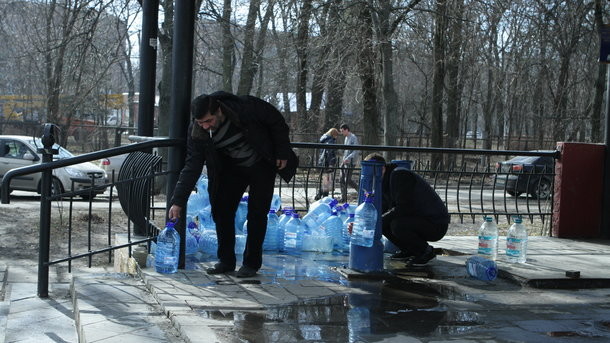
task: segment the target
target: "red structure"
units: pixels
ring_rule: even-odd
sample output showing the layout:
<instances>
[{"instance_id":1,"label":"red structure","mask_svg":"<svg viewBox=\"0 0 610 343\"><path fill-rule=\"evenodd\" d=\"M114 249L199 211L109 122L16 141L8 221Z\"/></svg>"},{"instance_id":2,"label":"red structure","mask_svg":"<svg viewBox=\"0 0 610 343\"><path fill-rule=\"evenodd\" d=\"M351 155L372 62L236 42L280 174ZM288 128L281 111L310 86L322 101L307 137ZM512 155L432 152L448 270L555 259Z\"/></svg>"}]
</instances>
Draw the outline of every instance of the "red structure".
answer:
<instances>
[{"instance_id":1,"label":"red structure","mask_svg":"<svg viewBox=\"0 0 610 343\"><path fill-rule=\"evenodd\" d=\"M600 144L558 142L557 150L561 152L561 156L557 161L555 169L555 182L554 187L552 236L562 238L601 238L601 224L604 162L605 146Z\"/></svg>"}]
</instances>

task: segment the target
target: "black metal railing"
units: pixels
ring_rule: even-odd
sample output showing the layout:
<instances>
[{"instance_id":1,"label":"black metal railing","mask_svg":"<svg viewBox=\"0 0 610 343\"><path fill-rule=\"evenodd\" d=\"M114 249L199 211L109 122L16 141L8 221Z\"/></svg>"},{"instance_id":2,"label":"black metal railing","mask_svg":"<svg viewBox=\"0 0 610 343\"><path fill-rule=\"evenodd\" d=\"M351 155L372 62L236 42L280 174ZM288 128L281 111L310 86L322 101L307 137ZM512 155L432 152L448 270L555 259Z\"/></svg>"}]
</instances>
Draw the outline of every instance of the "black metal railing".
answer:
<instances>
[{"instance_id":1,"label":"black metal railing","mask_svg":"<svg viewBox=\"0 0 610 343\"><path fill-rule=\"evenodd\" d=\"M451 226L459 233L460 227L472 229L484 214L494 216L498 222L509 223L513 215L519 215L530 220L532 227L539 228L540 234L549 234L550 230L553 185L551 180L549 196L544 198L512 192L507 183L501 184L497 181L520 175L528 183L534 179L554 179L553 167L523 173L497 168L494 164L511 156L549 156L555 159L560 155L557 151L538 151L455 149L357 145L351 146L310 143L293 143L293 147L299 156L300 164L295 177L288 184L278 177L276 184L276 194L280 195L283 206L290 206L303 213L308 210L319 188L323 171L331 174L330 196L341 197L341 175L345 170L338 164L328 167L320 167L316 165L319 149L336 149L339 162L344 150L358 150L360 159L372 152L383 153L388 160L411 160L413 169L429 182L445 202L452 218ZM73 260L87 257L87 266L92 266L92 257L108 252L108 259L99 263L111 263L113 250L127 247L131 257L131 247L153 240L165 218L165 214L155 220L155 210L165 211L165 196L152 189L156 180L170 172L157 155L148 166L139 165L139 172L126 177L108 176L110 181L102 186L107 188L105 193L94 198L94 187L101 187L92 182L92 188L41 197L41 217L50 216L50 202L69 203L67 229L55 221L41 221L41 231L51 232L53 226L59 226L62 233L59 238L68 241L56 245L61 248L53 250L50 257L39 260L39 296L45 297L48 284L48 269L51 265L67 262L70 269ZM30 173L39 172L123 154L177 146L185 143L181 140L157 139L81 155L73 158L12 170L5 175L2 181L2 203L9 203L9 186L11 178ZM356 204L358 190L349 188L345 200ZM113 244L113 235L123 233L127 236L125 244ZM100 213L106 215L107 225L103 228L95 222ZM40 241L41 256L48 252L50 241ZM352 169L354 182L360 180L360 167L355 165ZM118 207L112 204L122 197L127 206ZM145 230L134 236L135 227L143 226ZM77 197L87 198L88 202L76 201Z\"/></svg>"}]
</instances>

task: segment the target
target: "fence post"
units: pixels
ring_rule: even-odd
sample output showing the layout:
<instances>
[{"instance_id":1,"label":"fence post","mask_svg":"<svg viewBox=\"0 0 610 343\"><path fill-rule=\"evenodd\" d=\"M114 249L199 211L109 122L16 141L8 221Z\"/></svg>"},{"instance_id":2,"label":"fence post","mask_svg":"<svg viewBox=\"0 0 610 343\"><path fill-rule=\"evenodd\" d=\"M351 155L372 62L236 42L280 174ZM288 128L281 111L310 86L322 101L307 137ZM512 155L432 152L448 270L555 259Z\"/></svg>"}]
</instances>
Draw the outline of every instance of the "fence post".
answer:
<instances>
[{"instance_id":1,"label":"fence post","mask_svg":"<svg viewBox=\"0 0 610 343\"><path fill-rule=\"evenodd\" d=\"M377 161L361 161L361 173L359 195L359 204L363 202L365 197L365 192L374 192L374 199L373 203L378 212L377 220L373 243L372 247L366 247L350 244L350 260L349 265L350 269L356 270L362 272L375 272L383 270L383 252L384 248L381 241L382 231L381 227L382 187L382 174L384 163Z\"/></svg>"},{"instance_id":2,"label":"fence post","mask_svg":"<svg viewBox=\"0 0 610 343\"><path fill-rule=\"evenodd\" d=\"M47 169L42 172L41 187L40 210L39 233L39 247L38 270L38 286L37 293L40 298L48 298L49 269L50 235L51 211L52 169ZM47 123L43 127L43 134L42 138L43 148L38 149L42 156L42 163L48 163L53 161L53 155L59 152L53 149L55 141L55 135L56 125Z\"/></svg>"}]
</instances>

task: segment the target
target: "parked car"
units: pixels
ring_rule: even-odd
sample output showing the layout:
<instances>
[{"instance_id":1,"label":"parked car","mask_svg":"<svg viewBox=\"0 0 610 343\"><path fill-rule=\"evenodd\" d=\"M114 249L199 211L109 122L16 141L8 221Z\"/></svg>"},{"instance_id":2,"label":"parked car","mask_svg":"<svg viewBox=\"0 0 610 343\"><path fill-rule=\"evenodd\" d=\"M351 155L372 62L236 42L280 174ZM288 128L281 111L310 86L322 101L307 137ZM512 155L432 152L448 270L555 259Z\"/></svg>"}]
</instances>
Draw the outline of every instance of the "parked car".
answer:
<instances>
[{"instance_id":1,"label":"parked car","mask_svg":"<svg viewBox=\"0 0 610 343\"><path fill-rule=\"evenodd\" d=\"M553 157L545 156L517 156L513 158L496 164L497 173L496 178L496 187L503 188L510 196L518 196L522 194L528 194L535 199L548 199L552 193L554 166L554 161Z\"/></svg>"},{"instance_id":2,"label":"parked car","mask_svg":"<svg viewBox=\"0 0 610 343\"><path fill-rule=\"evenodd\" d=\"M120 169L128 154L120 154L122 155L113 156L106 158L102 159L99 165L99 167L103 169L106 173L108 178L111 179L114 175L114 180L117 181Z\"/></svg>"},{"instance_id":3,"label":"parked car","mask_svg":"<svg viewBox=\"0 0 610 343\"><path fill-rule=\"evenodd\" d=\"M89 162L79 164L55 169L53 172L52 187L52 193L57 194L71 190L76 191L90 188L92 179L95 186L91 195L94 197L98 194L103 193L106 189L105 185L107 180L105 171L94 164ZM43 146L40 139L26 136L20 136L0 135L0 180L10 170L18 167L29 166L41 163L43 157L37 150ZM20 190L41 193L41 179L42 173L34 173L13 178L10 184L10 190ZM54 156L54 160L69 158L74 157L72 153L55 143L54 148L58 150L58 154ZM90 192L80 196L83 198L89 198ZM71 188L73 183L74 188Z\"/></svg>"}]
</instances>

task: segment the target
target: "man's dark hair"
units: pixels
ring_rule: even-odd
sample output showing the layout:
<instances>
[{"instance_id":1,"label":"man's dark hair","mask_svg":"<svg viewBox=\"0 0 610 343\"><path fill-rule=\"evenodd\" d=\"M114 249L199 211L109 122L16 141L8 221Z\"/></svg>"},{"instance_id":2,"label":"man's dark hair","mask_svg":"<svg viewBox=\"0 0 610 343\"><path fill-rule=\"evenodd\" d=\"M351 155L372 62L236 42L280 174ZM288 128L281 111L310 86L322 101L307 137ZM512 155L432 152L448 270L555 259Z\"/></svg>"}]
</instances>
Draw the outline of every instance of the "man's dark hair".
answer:
<instances>
[{"instance_id":1,"label":"man's dark hair","mask_svg":"<svg viewBox=\"0 0 610 343\"><path fill-rule=\"evenodd\" d=\"M350 131L350 129L348 125L346 124L341 124L340 129L344 129L348 131Z\"/></svg>"},{"instance_id":2,"label":"man's dark hair","mask_svg":"<svg viewBox=\"0 0 610 343\"><path fill-rule=\"evenodd\" d=\"M364 158L365 161L374 161L386 163L386 161L384 157L376 153L371 153Z\"/></svg>"},{"instance_id":3,"label":"man's dark hair","mask_svg":"<svg viewBox=\"0 0 610 343\"><path fill-rule=\"evenodd\" d=\"M193 118L198 119L202 118L205 114L209 113L213 115L216 113L220 105L218 101L213 97L209 95L204 94L197 97L192 101L191 106L191 113Z\"/></svg>"}]
</instances>

